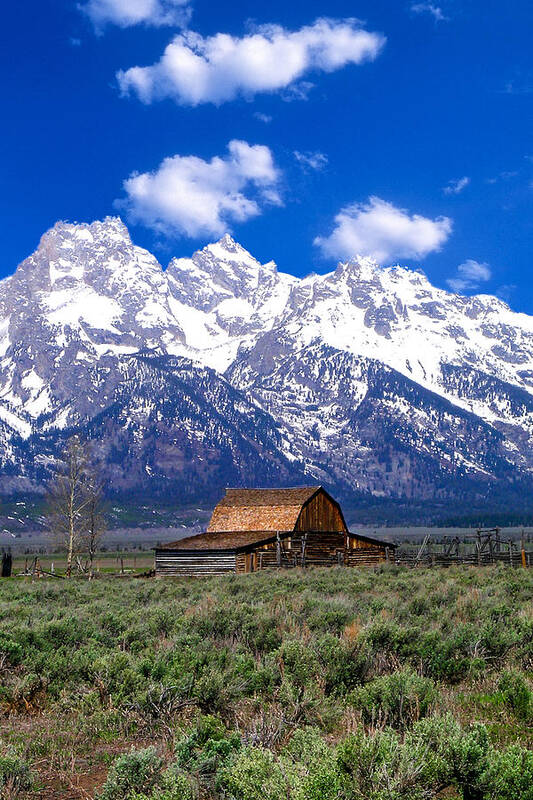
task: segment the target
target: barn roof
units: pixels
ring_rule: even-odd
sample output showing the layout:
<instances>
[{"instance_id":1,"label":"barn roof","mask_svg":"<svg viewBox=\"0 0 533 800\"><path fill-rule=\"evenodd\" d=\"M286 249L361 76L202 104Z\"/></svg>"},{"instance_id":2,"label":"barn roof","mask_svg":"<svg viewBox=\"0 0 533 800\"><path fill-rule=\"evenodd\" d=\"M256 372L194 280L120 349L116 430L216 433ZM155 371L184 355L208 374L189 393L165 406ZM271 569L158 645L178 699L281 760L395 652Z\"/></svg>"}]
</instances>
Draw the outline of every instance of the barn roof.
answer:
<instances>
[{"instance_id":1,"label":"barn roof","mask_svg":"<svg viewBox=\"0 0 533 800\"><path fill-rule=\"evenodd\" d=\"M208 527L208 532L264 531L281 530L290 531L294 529L303 506L323 487L313 486L279 489L227 489L225 495L215 508Z\"/></svg>"},{"instance_id":2,"label":"barn roof","mask_svg":"<svg viewBox=\"0 0 533 800\"><path fill-rule=\"evenodd\" d=\"M250 547L265 544L276 541L278 531L235 531L212 533L204 532L156 547L157 551L164 550L173 551L177 550L186 551L237 551L246 549ZM396 548L394 543L352 532L347 532L348 536L381 546ZM292 531L279 531L281 540L291 535ZM339 531L339 537L345 535Z\"/></svg>"},{"instance_id":3,"label":"barn roof","mask_svg":"<svg viewBox=\"0 0 533 800\"><path fill-rule=\"evenodd\" d=\"M213 534L215 533L204 533L198 534L173 542L162 545L156 549L161 550L174 550L195 551L212 550L216 551L221 550L235 551L253 545L265 544L276 540L277 531L231 531ZM289 535L287 531L284 536Z\"/></svg>"}]
</instances>

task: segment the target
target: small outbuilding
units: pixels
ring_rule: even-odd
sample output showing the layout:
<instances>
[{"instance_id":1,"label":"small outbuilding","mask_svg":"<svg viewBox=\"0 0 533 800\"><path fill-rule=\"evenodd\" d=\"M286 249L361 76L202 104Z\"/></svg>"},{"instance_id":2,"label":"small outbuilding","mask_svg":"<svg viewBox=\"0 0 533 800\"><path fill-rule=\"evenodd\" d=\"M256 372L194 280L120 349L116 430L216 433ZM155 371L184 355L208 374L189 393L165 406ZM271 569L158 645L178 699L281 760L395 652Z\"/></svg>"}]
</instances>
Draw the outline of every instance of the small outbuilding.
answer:
<instances>
[{"instance_id":1,"label":"small outbuilding","mask_svg":"<svg viewBox=\"0 0 533 800\"><path fill-rule=\"evenodd\" d=\"M339 503L321 486L280 489L227 489L225 495L215 508L206 532L163 545L156 549L155 560L156 575L180 575L197 576L227 573L246 573L272 567L285 568L321 565L354 566L373 564L393 559L395 545L371 537L349 532Z\"/></svg>"}]
</instances>

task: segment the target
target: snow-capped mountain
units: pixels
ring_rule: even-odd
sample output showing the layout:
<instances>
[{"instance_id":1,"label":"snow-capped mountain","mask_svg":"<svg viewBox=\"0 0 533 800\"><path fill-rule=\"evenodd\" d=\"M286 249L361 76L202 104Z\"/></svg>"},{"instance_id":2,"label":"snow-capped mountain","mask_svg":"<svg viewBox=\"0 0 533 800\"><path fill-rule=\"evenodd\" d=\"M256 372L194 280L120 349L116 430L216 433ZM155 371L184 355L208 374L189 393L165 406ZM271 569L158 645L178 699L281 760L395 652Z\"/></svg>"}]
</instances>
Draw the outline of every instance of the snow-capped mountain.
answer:
<instances>
[{"instance_id":1,"label":"snow-capped mountain","mask_svg":"<svg viewBox=\"0 0 533 800\"><path fill-rule=\"evenodd\" d=\"M462 297L433 287L422 273L398 267L382 268L370 259L357 258L328 274L298 278L279 272L273 262L262 265L228 235L188 258L174 258L165 271L152 254L134 245L124 224L116 217L89 225L60 223L44 235L37 250L0 284L0 491L39 489L65 438L75 429L94 440L111 487L121 493L141 487L151 493L171 490L182 500L211 496L227 483L272 484L320 480L348 497L355 491L400 498L434 499L510 492L533 483L533 317L512 312L506 304L491 296Z\"/></svg>"}]
</instances>

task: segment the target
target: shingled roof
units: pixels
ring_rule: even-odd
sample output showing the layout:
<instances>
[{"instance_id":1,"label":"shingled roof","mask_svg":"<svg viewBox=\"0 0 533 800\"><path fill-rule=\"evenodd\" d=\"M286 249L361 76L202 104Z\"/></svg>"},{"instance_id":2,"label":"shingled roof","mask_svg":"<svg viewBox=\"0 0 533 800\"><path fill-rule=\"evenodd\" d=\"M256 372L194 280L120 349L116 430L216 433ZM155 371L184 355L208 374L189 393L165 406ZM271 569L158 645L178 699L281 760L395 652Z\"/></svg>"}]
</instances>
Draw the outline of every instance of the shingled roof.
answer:
<instances>
[{"instance_id":1,"label":"shingled roof","mask_svg":"<svg viewBox=\"0 0 533 800\"><path fill-rule=\"evenodd\" d=\"M236 552L245 551L259 545L268 544L277 540L278 531L234 531L230 532L210 533L201 533L158 546L157 551L183 551L187 552L198 551L225 551ZM394 548L398 545L391 542L357 533L347 532L348 537L359 539L374 545ZM282 540L289 536L291 532L279 532ZM340 532L338 536L344 536Z\"/></svg>"},{"instance_id":2,"label":"shingled roof","mask_svg":"<svg viewBox=\"0 0 533 800\"><path fill-rule=\"evenodd\" d=\"M238 532L208 533L203 533L195 535L173 542L162 545L157 549L162 550L202 551L206 550L217 551L239 551L254 545L265 544L276 540L277 536L276 531L236 531Z\"/></svg>"},{"instance_id":3,"label":"shingled roof","mask_svg":"<svg viewBox=\"0 0 533 800\"><path fill-rule=\"evenodd\" d=\"M303 506L309 500L320 490L320 486L279 489L227 489L224 497L215 508L208 527L208 533L233 532L247 532L293 531Z\"/></svg>"}]
</instances>

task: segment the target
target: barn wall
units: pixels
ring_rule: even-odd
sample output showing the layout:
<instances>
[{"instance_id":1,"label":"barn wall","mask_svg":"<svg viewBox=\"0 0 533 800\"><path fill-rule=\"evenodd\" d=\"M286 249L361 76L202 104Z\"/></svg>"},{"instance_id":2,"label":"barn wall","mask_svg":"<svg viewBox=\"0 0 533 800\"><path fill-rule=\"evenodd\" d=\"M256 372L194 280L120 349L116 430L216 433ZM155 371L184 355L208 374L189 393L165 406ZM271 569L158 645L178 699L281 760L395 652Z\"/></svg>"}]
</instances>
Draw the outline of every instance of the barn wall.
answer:
<instances>
[{"instance_id":1,"label":"barn wall","mask_svg":"<svg viewBox=\"0 0 533 800\"><path fill-rule=\"evenodd\" d=\"M195 553L186 553L182 551L162 551L156 551L155 562L156 575L167 576L206 576L223 574L236 571L236 557L234 553L211 553L206 551Z\"/></svg>"},{"instance_id":2,"label":"barn wall","mask_svg":"<svg viewBox=\"0 0 533 800\"><path fill-rule=\"evenodd\" d=\"M257 570L275 567L330 566L343 564L345 559L345 538L343 533L325 533L317 532L304 535L298 533L282 539L280 543L279 561L277 548L275 543L256 549L254 553L253 570Z\"/></svg>"},{"instance_id":3,"label":"barn wall","mask_svg":"<svg viewBox=\"0 0 533 800\"><path fill-rule=\"evenodd\" d=\"M362 549L366 549L370 550L375 549L377 545L373 542L368 542L353 535L349 537L349 550ZM383 554L385 554L385 546L379 549L383 549Z\"/></svg>"},{"instance_id":4,"label":"barn wall","mask_svg":"<svg viewBox=\"0 0 533 800\"><path fill-rule=\"evenodd\" d=\"M370 546L365 548L359 548L352 550L348 550L346 554L346 566L352 567L365 566L383 562L387 560L386 555L386 549L383 547Z\"/></svg>"},{"instance_id":5,"label":"barn wall","mask_svg":"<svg viewBox=\"0 0 533 800\"><path fill-rule=\"evenodd\" d=\"M235 556L236 572L239 573L251 572L250 565L250 555L245 553L239 553Z\"/></svg>"},{"instance_id":6,"label":"barn wall","mask_svg":"<svg viewBox=\"0 0 533 800\"><path fill-rule=\"evenodd\" d=\"M332 532L336 531L340 532L345 530L342 516L337 506L329 499L325 493L320 492L304 506L298 518L295 529L297 531L321 531Z\"/></svg>"}]
</instances>

